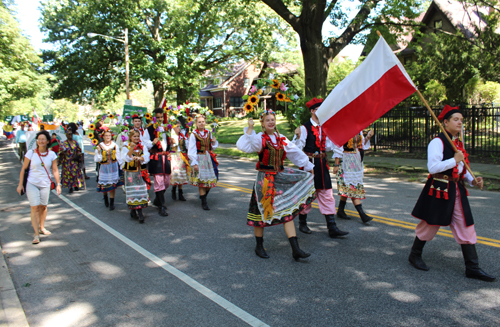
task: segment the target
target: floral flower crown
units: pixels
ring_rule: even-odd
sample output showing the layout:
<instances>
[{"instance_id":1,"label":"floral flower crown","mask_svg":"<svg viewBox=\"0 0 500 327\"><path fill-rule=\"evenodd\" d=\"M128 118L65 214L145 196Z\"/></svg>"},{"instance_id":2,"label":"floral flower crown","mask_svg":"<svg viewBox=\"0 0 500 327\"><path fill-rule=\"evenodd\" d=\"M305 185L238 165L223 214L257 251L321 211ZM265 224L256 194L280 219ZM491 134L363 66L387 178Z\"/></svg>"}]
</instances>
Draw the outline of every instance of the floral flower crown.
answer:
<instances>
[{"instance_id":1,"label":"floral flower crown","mask_svg":"<svg viewBox=\"0 0 500 327\"><path fill-rule=\"evenodd\" d=\"M267 109L262 112L260 116L260 120L262 121L265 115L272 115L276 116L276 113L271 109Z\"/></svg>"}]
</instances>

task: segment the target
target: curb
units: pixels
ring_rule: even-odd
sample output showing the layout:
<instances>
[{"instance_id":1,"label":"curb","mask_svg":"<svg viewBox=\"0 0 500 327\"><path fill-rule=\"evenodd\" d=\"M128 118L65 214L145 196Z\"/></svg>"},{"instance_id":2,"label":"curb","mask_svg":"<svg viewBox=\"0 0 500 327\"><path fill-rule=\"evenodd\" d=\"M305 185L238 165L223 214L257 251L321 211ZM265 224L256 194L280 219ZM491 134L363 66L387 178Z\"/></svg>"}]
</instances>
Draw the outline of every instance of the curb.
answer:
<instances>
[{"instance_id":1,"label":"curb","mask_svg":"<svg viewBox=\"0 0 500 327\"><path fill-rule=\"evenodd\" d=\"M1 306L0 317L0 323L2 326L21 327L29 327L28 322L11 278L2 250L2 254L0 257L0 302Z\"/></svg>"}]
</instances>

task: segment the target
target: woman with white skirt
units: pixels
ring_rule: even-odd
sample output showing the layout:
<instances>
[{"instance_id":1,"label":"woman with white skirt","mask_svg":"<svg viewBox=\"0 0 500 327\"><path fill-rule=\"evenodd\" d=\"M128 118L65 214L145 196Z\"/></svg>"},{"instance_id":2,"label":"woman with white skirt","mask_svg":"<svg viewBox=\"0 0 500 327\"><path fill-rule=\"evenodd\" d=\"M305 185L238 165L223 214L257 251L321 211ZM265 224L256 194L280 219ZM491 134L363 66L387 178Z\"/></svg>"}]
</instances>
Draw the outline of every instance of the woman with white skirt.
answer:
<instances>
[{"instance_id":1,"label":"woman with white skirt","mask_svg":"<svg viewBox=\"0 0 500 327\"><path fill-rule=\"evenodd\" d=\"M295 260L311 256L299 248L296 232L293 220L301 211L313 202L316 197L313 172L314 166L305 153L277 131L276 126L275 113L271 110L265 110L261 116L261 124L263 131L257 134L253 131L254 124L253 119L249 119L247 127L237 143L238 150L248 153L256 152L260 155L256 169L258 173L251 198L249 210L247 217L247 225L253 226L257 244L255 250L256 255L262 258L270 258L263 246L263 239L264 227L273 226L284 223L284 228L292 248L292 255ZM304 167L304 170L285 168L283 162L286 157L299 167Z\"/></svg>"},{"instance_id":2,"label":"woman with white skirt","mask_svg":"<svg viewBox=\"0 0 500 327\"><path fill-rule=\"evenodd\" d=\"M350 197L361 218L363 223L367 223L373 219L364 212L361 204L361 200L365 199L365 192L363 180L364 172L364 168L360 151L361 149L366 150L370 148L370 144L369 140L373 134L373 131L370 131L365 139L362 132L352 138L342 147L335 147L333 157L335 161L333 172L337 175L337 183L338 193L340 196L339 207L337 213L337 217L345 219L351 219L344 211L347 199Z\"/></svg>"},{"instance_id":3,"label":"woman with white skirt","mask_svg":"<svg viewBox=\"0 0 500 327\"><path fill-rule=\"evenodd\" d=\"M150 159L149 153L146 146L141 144L139 131L134 130L129 133L129 142L125 142L121 152L122 163L123 167L125 182L126 203L131 211L131 216L136 219L138 218L140 223L144 223L144 218L142 209L148 207L149 197L148 190L150 185L151 185L147 168L147 164Z\"/></svg>"},{"instance_id":4,"label":"woman with white skirt","mask_svg":"<svg viewBox=\"0 0 500 327\"><path fill-rule=\"evenodd\" d=\"M218 179L218 173L216 156L213 152L218 146L218 142L214 136L209 131L205 129L205 115L199 114L195 117L196 128L191 134L189 139L188 156L190 160L191 172L190 180L193 186L198 186L199 190L200 198L202 202L202 208L205 210L210 210L207 204L207 197L211 188L215 187Z\"/></svg>"},{"instance_id":5,"label":"woman with white skirt","mask_svg":"<svg viewBox=\"0 0 500 327\"><path fill-rule=\"evenodd\" d=\"M112 141L112 133L109 129L102 133L103 142L97 145L94 158L95 162L100 164L97 186L97 192L103 193L105 206L111 211L115 209L114 201L115 197L115 190L124 183L120 179L120 175L119 173L122 162L120 158L120 152L116 143ZM108 197L108 192L109 194L109 200Z\"/></svg>"},{"instance_id":6,"label":"woman with white skirt","mask_svg":"<svg viewBox=\"0 0 500 327\"><path fill-rule=\"evenodd\" d=\"M171 138L171 144L172 148L171 153L171 164L172 172L170 185L172 186L172 199L177 200L176 191L178 187L179 201L186 201L183 195L183 186L189 183L189 176L191 170L188 159L187 152L189 141L185 134L182 132L180 122L177 121L173 129L175 133Z\"/></svg>"}]
</instances>

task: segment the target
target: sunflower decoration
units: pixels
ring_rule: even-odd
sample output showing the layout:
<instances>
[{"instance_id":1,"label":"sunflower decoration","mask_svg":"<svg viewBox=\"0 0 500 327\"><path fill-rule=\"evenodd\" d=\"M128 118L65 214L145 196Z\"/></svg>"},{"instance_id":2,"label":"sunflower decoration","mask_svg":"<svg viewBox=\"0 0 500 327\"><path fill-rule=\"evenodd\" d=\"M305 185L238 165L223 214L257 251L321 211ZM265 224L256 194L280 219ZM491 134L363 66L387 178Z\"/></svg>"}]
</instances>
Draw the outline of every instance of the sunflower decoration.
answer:
<instances>
[{"instance_id":1,"label":"sunflower decoration","mask_svg":"<svg viewBox=\"0 0 500 327\"><path fill-rule=\"evenodd\" d=\"M247 102L244 106L245 111L248 113L252 112L254 110L254 106L252 104L248 103Z\"/></svg>"},{"instance_id":2,"label":"sunflower decoration","mask_svg":"<svg viewBox=\"0 0 500 327\"><path fill-rule=\"evenodd\" d=\"M113 114L108 114L107 118L112 119L116 118L115 117L115 115Z\"/></svg>"},{"instance_id":3,"label":"sunflower decoration","mask_svg":"<svg viewBox=\"0 0 500 327\"><path fill-rule=\"evenodd\" d=\"M280 110L286 108L292 111L296 110L297 104L299 97L293 89L272 74L270 74L268 79L260 79L248 89L248 93L241 98L245 101L243 108L247 114L246 117L253 117L258 110L259 104L263 94L267 96L269 95L274 96L279 107L276 109Z\"/></svg>"},{"instance_id":4,"label":"sunflower decoration","mask_svg":"<svg viewBox=\"0 0 500 327\"><path fill-rule=\"evenodd\" d=\"M93 140L92 138L92 144L95 146L97 146L99 142L98 140L94 138Z\"/></svg>"},{"instance_id":5,"label":"sunflower decoration","mask_svg":"<svg viewBox=\"0 0 500 327\"><path fill-rule=\"evenodd\" d=\"M276 96L277 101L284 102L286 99L287 98L285 94L278 92L277 92L275 96Z\"/></svg>"},{"instance_id":6,"label":"sunflower decoration","mask_svg":"<svg viewBox=\"0 0 500 327\"><path fill-rule=\"evenodd\" d=\"M90 130L94 131L95 129L95 124L90 124L89 126L89 130Z\"/></svg>"},{"instance_id":7,"label":"sunflower decoration","mask_svg":"<svg viewBox=\"0 0 500 327\"><path fill-rule=\"evenodd\" d=\"M256 106L259 102L259 97L257 95L253 95L248 98L247 103L251 104L252 106Z\"/></svg>"},{"instance_id":8,"label":"sunflower decoration","mask_svg":"<svg viewBox=\"0 0 500 327\"><path fill-rule=\"evenodd\" d=\"M88 137L89 139L93 139L94 138L94 134L95 133L92 132L88 133Z\"/></svg>"},{"instance_id":9,"label":"sunflower decoration","mask_svg":"<svg viewBox=\"0 0 500 327\"><path fill-rule=\"evenodd\" d=\"M149 121L151 121L153 119L150 113L146 113L144 116L145 119Z\"/></svg>"},{"instance_id":10,"label":"sunflower decoration","mask_svg":"<svg viewBox=\"0 0 500 327\"><path fill-rule=\"evenodd\" d=\"M187 120L188 124L189 123L193 121L193 118L192 117L188 117Z\"/></svg>"}]
</instances>

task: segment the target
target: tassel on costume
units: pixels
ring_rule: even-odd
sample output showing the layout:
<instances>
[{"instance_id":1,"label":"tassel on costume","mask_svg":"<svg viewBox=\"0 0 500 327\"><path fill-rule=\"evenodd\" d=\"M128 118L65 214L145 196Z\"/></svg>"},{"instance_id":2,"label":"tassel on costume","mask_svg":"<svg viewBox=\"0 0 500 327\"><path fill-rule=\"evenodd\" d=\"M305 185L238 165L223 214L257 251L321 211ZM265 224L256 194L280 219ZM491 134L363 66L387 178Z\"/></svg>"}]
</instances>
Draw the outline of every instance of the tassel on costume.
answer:
<instances>
[{"instance_id":1,"label":"tassel on costume","mask_svg":"<svg viewBox=\"0 0 500 327\"><path fill-rule=\"evenodd\" d=\"M448 192L448 190L445 190L443 194L444 199L447 200L449 199Z\"/></svg>"},{"instance_id":2,"label":"tassel on costume","mask_svg":"<svg viewBox=\"0 0 500 327\"><path fill-rule=\"evenodd\" d=\"M436 189L436 199L440 199L441 197L441 191L439 187Z\"/></svg>"},{"instance_id":3,"label":"tassel on costume","mask_svg":"<svg viewBox=\"0 0 500 327\"><path fill-rule=\"evenodd\" d=\"M433 196L433 191L434 187L432 184L429 191L429 196Z\"/></svg>"},{"instance_id":4,"label":"tassel on costume","mask_svg":"<svg viewBox=\"0 0 500 327\"><path fill-rule=\"evenodd\" d=\"M264 211L263 216L265 220L268 216L272 217L274 213L273 205L275 192L274 185L274 176L270 174L266 174L266 175L264 179L262 190L263 195L264 195L261 201Z\"/></svg>"}]
</instances>

